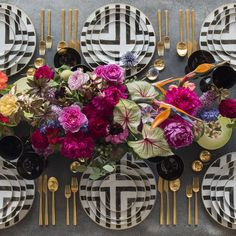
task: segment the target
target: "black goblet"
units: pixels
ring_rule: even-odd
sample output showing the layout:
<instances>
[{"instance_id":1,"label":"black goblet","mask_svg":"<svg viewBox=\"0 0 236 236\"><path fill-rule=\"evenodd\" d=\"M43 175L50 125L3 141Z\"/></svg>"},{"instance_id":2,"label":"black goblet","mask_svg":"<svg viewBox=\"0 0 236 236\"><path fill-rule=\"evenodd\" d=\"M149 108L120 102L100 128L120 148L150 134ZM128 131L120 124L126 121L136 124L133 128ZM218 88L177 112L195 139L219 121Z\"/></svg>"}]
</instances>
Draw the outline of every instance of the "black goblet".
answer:
<instances>
[{"instance_id":1,"label":"black goblet","mask_svg":"<svg viewBox=\"0 0 236 236\"><path fill-rule=\"evenodd\" d=\"M8 135L10 136L4 136L0 141L0 156L6 160L13 160L18 158L22 155L23 151L23 144L22 140L18 137L13 135Z\"/></svg>"},{"instance_id":2,"label":"black goblet","mask_svg":"<svg viewBox=\"0 0 236 236\"><path fill-rule=\"evenodd\" d=\"M20 176L21 176L26 179L31 180L38 178L42 173L44 169L45 165L45 159L42 157L33 152L26 152L18 159L17 164L17 170Z\"/></svg>"},{"instance_id":3,"label":"black goblet","mask_svg":"<svg viewBox=\"0 0 236 236\"><path fill-rule=\"evenodd\" d=\"M164 179L169 180L174 180L179 178L182 174L184 169L184 165L183 162L180 157L176 155L171 155L173 156L170 156L163 158L161 162L157 164L157 171L159 175L160 176Z\"/></svg>"}]
</instances>

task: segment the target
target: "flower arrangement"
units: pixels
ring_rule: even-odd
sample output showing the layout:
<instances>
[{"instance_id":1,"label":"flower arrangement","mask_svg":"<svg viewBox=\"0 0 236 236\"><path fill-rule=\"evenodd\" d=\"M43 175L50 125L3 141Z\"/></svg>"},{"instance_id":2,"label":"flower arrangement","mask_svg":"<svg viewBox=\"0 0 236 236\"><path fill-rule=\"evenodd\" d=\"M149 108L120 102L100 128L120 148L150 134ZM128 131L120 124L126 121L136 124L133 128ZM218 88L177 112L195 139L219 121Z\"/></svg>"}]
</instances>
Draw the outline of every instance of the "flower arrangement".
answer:
<instances>
[{"instance_id":1,"label":"flower arrangement","mask_svg":"<svg viewBox=\"0 0 236 236\"><path fill-rule=\"evenodd\" d=\"M58 149L63 156L81 162L81 171L90 162L94 168L94 174L91 178L97 178L108 171L113 171L113 161L122 156L119 151L129 149L139 158L147 159L152 157L173 155L172 150L188 146L194 141L201 136L204 122L216 121L219 115L233 119L236 118L236 100L222 96L222 90L215 87L200 96L196 93L196 85L188 81L208 73L220 65L202 64L194 71L181 78L173 78L161 81L153 85L145 81L125 80L124 69L117 65L112 64L99 66L92 72L85 73L81 68L73 72L69 67L63 66L55 71L46 65L38 68L33 76L28 78L27 87L24 91L19 92L16 86L7 86L7 77L0 72L0 87L1 91L0 106L0 121L1 127L12 127L18 125L20 121L24 120L28 122L33 130L30 136L30 141L36 153L46 158ZM95 156L101 156L102 162L94 161ZM164 89L167 84L168 88Z\"/></svg>"}]
</instances>

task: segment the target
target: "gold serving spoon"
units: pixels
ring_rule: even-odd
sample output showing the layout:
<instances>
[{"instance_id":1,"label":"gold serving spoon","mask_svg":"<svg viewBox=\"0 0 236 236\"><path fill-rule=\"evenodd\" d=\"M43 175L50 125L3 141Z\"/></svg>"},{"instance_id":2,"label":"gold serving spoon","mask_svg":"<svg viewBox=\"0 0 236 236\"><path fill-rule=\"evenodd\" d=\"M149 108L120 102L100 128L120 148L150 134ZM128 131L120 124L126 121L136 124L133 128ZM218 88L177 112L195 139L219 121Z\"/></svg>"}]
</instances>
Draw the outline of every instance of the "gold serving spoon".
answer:
<instances>
[{"instance_id":1,"label":"gold serving spoon","mask_svg":"<svg viewBox=\"0 0 236 236\"><path fill-rule=\"evenodd\" d=\"M74 12L74 34L75 48L78 52L79 51L80 45L80 41L78 39L78 16L79 12L78 9L75 9Z\"/></svg>"},{"instance_id":2,"label":"gold serving spoon","mask_svg":"<svg viewBox=\"0 0 236 236\"><path fill-rule=\"evenodd\" d=\"M74 48L74 42L72 38L72 16L73 14L72 9L69 9L69 13L68 20L69 24L68 29L68 36L69 40L68 41L68 45L70 48Z\"/></svg>"},{"instance_id":3,"label":"gold serving spoon","mask_svg":"<svg viewBox=\"0 0 236 236\"><path fill-rule=\"evenodd\" d=\"M39 55L45 55L46 48L46 44L44 40L44 24L45 10L41 10L40 13L40 35L39 50Z\"/></svg>"},{"instance_id":4,"label":"gold serving spoon","mask_svg":"<svg viewBox=\"0 0 236 236\"><path fill-rule=\"evenodd\" d=\"M61 41L58 42L57 49L58 51L63 48L67 47L67 42L65 40L65 9L62 9L61 14L62 21L61 24L62 31L61 32Z\"/></svg>"},{"instance_id":5,"label":"gold serving spoon","mask_svg":"<svg viewBox=\"0 0 236 236\"><path fill-rule=\"evenodd\" d=\"M162 40L162 30L161 11L159 8L157 13L158 15L158 26L159 36L159 40L157 44L157 49L159 57L160 56L164 56L164 44Z\"/></svg>"},{"instance_id":6,"label":"gold serving spoon","mask_svg":"<svg viewBox=\"0 0 236 236\"><path fill-rule=\"evenodd\" d=\"M177 214L176 207L177 209L176 204L176 193L180 188L180 179L175 179L177 180L170 181L169 184L170 189L173 193L173 225L176 225L177 223Z\"/></svg>"},{"instance_id":7,"label":"gold serving spoon","mask_svg":"<svg viewBox=\"0 0 236 236\"><path fill-rule=\"evenodd\" d=\"M198 43L195 38L195 10L192 10L191 15L192 19L191 23L192 21L192 53L198 50Z\"/></svg>"},{"instance_id":8,"label":"gold serving spoon","mask_svg":"<svg viewBox=\"0 0 236 236\"><path fill-rule=\"evenodd\" d=\"M179 11L180 28L180 40L177 44L176 46L177 54L181 57L182 57L186 56L187 52L187 46L185 42L183 40L183 12L181 8Z\"/></svg>"},{"instance_id":9,"label":"gold serving spoon","mask_svg":"<svg viewBox=\"0 0 236 236\"><path fill-rule=\"evenodd\" d=\"M48 32L47 30L46 44L46 48L52 48L53 38L52 40L51 31L51 11L49 8L47 16L47 28Z\"/></svg>"},{"instance_id":10,"label":"gold serving spoon","mask_svg":"<svg viewBox=\"0 0 236 236\"><path fill-rule=\"evenodd\" d=\"M165 49L170 49L170 39L169 35L168 22L168 10L165 10L165 30L164 45Z\"/></svg>"},{"instance_id":11,"label":"gold serving spoon","mask_svg":"<svg viewBox=\"0 0 236 236\"><path fill-rule=\"evenodd\" d=\"M55 205L55 194L54 194L58 189L58 182L56 178L54 177L50 177L48 181L48 188L51 193L52 193L52 225L55 225L56 223Z\"/></svg>"}]
</instances>

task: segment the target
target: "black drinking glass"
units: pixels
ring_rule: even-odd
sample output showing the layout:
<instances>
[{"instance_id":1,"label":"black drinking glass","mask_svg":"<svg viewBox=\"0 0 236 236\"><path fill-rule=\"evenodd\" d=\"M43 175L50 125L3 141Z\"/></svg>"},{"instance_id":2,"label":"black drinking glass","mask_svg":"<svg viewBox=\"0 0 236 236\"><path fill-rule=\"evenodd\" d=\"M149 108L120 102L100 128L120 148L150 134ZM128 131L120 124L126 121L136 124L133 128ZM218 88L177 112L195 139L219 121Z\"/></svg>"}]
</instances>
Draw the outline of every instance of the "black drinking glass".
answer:
<instances>
[{"instance_id":1,"label":"black drinking glass","mask_svg":"<svg viewBox=\"0 0 236 236\"><path fill-rule=\"evenodd\" d=\"M179 156L175 155L171 155L173 156L164 157L161 162L160 161L157 165L157 172L163 179L168 180L174 180L179 178L182 174L184 169L184 165L182 160Z\"/></svg>"},{"instance_id":2,"label":"black drinking glass","mask_svg":"<svg viewBox=\"0 0 236 236\"><path fill-rule=\"evenodd\" d=\"M23 152L24 149L22 140L18 137L13 135L8 135L10 136L4 136L4 137L0 139L0 156L6 160L10 161L13 160L14 160L22 156Z\"/></svg>"},{"instance_id":3,"label":"black drinking glass","mask_svg":"<svg viewBox=\"0 0 236 236\"><path fill-rule=\"evenodd\" d=\"M215 69L212 74L212 80L215 86L219 88L224 88L228 89L234 86L236 82L236 74L235 70L231 67L227 65L223 65L225 66L221 66Z\"/></svg>"},{"instance_id":4,"label":"black drinking glass","mask_svg":"<svg viewBox=\"0 0 236 236\"><path fill-rule=\"evenodd\" d=\"M38 178L42 173L44 169L45 165L45 159L34 152L26 152L18 159L17 164L17 170L20 176L21 176L25 179L32 180Z\"/></svg>"}]
</instances>

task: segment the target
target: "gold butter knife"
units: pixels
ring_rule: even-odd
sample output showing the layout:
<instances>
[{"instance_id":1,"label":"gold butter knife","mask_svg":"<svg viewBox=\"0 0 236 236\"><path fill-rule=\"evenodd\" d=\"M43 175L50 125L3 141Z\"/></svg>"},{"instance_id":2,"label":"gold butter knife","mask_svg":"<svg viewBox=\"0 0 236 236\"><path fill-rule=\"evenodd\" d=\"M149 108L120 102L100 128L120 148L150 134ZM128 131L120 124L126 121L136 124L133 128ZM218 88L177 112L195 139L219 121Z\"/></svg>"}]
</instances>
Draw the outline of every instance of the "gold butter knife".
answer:
<instances>
[{"instance_id":1,"label":"gold butter knife","mask_svg":"<svg viewBox=\"0 0 236 236\"><path fill-rule=\"evenodd\" d=\"M44 175L43 184L43 191L45 195L45 218L44 220L46 221L44 222L47 227L49 223L48 218L48 179L47 175Z\"/></svg>"},{"instance_id":2,"label":"gold butter knife","mask_svg":"<svg viewBox=\"0 0 236 236\"><path fill-rule=\"evenodd\" d=\"M193 180L193 190L195 197L194 196L195 214L195 225L198 225L198 193L200 189L199 184L199 177L194 177Z\"/></svg>"},{"instance_id":3,"label":"gold butter knife","mask_svg":"<svg viewBox=\"0 0 236 236\"><path fill-rule=\"evenodd\" d=\"M163 179L159 176L158 181L158 183L157 187L158 191L160 194L160 225L163 225L164 223L163 207Z\"/></svg>"},{"instance_id":4,"label":"gold butter knife","mask_svg":"<svg viewBox=\"0 0 236 236\"><path fill-rule=\"evenodd\" d=\"M166 225L170 225L170 210L169 195L169 184L167 180L164 180L164 191L166 194L166 207L167 205L166 214Z\"/></svg>"},{"instance_id":5,"label":"gold butter knife","mask_svg":"<svg viewBox=\"0 0 236 236\"><path fill-rule=\"evenodd\" d=\"M78 52L80 47L80 42L78 38L78 21L79 11L80 10L76 9L74 11L74 36L75 48Z\"/></svg>"},{"instance_id":6,"label":"gold butter knife","mask_svg":"<svg viewBox=\"0 0 236 236\"><path fill-rule=\"evenodd\" d=\"M77 211L76 198L76 194L78 191L78 181L76 177L72 177L71 184L71 191L73 194L73 225L77 225Z\"/></svg>"},{"instance_id":7,"label":"gold butter knife","mask_svg":"<svg viewBox=\"0 0 236 236\"><path fill-rule=\"evenodd\" d=\"M192 10L191 14L192 22L191 20L192 24L192 53L198 50L198 44L195 38L195 10Z\"/></svg>"},{"instance_id":8,"label":"gold butter knife","mask_svg":"<svg viewBox=\"0 0 236 236\"><path fill-rule=\"evenodd\" d=\"M38 179L38 190L40 199L39 208L39 225L42 226L43 224L43 216L42 203L42 199L43 195L42 197L43 187L43 179L41 175Z\"/></svg>"},{"instance_id":9,"label":"gold butter knife","mask_svg":"<svg viewBox=\"0 0 236 236\"><path fill-rule=\"evenodd\" d=\"M188 58L192 53L192 44L190 40L189 33L189 17L190 17L189 13L189 9L186 9L186 34L187 48L187 52Z\"/></svg>"}]
</instances>

